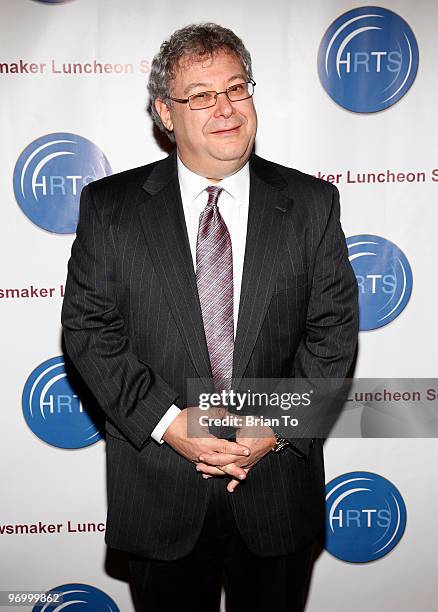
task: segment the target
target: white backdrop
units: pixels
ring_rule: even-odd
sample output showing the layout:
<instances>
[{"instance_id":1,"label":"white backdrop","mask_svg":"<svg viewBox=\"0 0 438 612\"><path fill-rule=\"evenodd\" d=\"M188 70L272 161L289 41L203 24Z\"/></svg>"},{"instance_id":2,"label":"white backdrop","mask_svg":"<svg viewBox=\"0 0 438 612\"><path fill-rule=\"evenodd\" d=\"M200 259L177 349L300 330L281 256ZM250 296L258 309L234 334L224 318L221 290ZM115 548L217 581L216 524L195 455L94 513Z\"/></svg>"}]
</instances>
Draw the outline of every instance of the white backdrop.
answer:
<instances>
[{"instance_id":1,"label":"white backdrop","mask_svg":"<svg viewBox=\"0 0 438 612\"><path fill-rule=\"evenodd\" d=\"M23 419L22 391L29 374L42 362L61 354L60 292L74 235L48 232L29 219L18 206L13 189L14 167L23 149L42 136L58 132L78 134L94 143L106 155L114 173L166 156L155 140L146 107L147 68L164 37L189 22L214 21L239 33L252 54L256 86L255 102L259 118L257 154L313 174L386 171L426 173L426 182L369 184L339 184L345 236L375 234L393 241L408 256L414 279L411 299L399 317L380 329L361 333L357 377L435 377L435 345L437 338L433 301L438 295L438 280L432 269L437 256L437 183L431 180L431 171L438 166L437 124L438 84L436 76L438 5L432 0L386 0L382 5L402 16L415 33L420 55L417 78L405 97L385 111L367 114L353 113L336 104L324 90L318 77L317 52L325 30L340 14L362 5L344 0L278 0L271 4L261 0L229 0L206 4L204 0L185 2L166 0L77 0L56 4L27 0L1 0L0 39L1 151L0 155L1 237L2 387L3 391L1 463L0 546L1 563L0 590L20 589L45 591L65 583L91 584L107 593L123 611L133 610L127 582L107 557L102 533L67 531L81 523L104 523L106 518L104 441L74 451L47 444L34 434ZM345 563L324 551L316 562L306 611L311 612L369 612L433 612L438 606L436 511L438 500L436 471L438 448L435 439L331 439L326 445L326 481L353 470L376 472L396 485L406 504L408 517L405 535L389 555L371 563ZM58 74L63 64L94 61L134 66L121 74ZM30 524L63 524L61 533L7 534L6 525ZM57 288L52 297L12 297L5 289L32 286ZM41 73L13 74L10 66L20 60L47 64ZM272 99L272 83L282 83L285 94L282 101Z\"/></svg>"}]
</instances>

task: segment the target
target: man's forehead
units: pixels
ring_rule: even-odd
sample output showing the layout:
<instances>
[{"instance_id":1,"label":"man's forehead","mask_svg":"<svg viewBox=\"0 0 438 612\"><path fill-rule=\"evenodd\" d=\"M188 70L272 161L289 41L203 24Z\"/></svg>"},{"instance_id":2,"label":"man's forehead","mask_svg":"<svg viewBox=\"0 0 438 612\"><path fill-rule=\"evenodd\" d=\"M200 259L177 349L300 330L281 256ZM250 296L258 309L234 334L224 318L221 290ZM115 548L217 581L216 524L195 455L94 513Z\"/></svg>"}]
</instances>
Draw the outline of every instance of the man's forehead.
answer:
<instances>
[{"instance_id":1,"label":"man's forehead","mask_svg":"<svg viewBox=\"0 0 438 612\"><path fill-rule=\"evenodd\" d=\"M229 58L239 64L243 74L245 74L245 71L240 59L234 52L227 48L220 48L220 49L210 52L205 51L197 53L184 54L178 61L175 67L174 73L174 77L184 77L184 74L189 71L192 73L199 69L199 72L204 72L213 66L218 59Z\"/></svg>"}]
</instances>

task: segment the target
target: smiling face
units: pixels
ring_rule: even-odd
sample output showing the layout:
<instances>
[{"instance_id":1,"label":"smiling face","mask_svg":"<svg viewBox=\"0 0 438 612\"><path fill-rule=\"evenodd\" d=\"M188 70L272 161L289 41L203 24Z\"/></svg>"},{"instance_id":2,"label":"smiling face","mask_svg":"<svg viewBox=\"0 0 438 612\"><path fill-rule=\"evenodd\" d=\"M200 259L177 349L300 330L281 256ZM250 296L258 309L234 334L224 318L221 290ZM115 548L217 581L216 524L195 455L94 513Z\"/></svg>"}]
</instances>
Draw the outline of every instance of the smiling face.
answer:
<instances>
[{"instance_id":1,"label":"smiling face","mask_svg":"<svg viewBox=\"0 0 438 612\"><path fill-rule=\"evenodd\" d=\"M208 178L219 180L234 173L244 165L250 155L256 134L257 118L252 98L231 103L224 93L217 97L216 106L200 110L191 110L187 103L172 102L170 108L160 99L156 100L156 108L166 128L174 133L180 159L191 171ZM184 98L203 91L222 91L235 84L249 80L238 57L232 53L224 51L218 51L210 57L199 59L188 57L182 60L170 85L171 97Z\"/></svg>"}]
</instances>

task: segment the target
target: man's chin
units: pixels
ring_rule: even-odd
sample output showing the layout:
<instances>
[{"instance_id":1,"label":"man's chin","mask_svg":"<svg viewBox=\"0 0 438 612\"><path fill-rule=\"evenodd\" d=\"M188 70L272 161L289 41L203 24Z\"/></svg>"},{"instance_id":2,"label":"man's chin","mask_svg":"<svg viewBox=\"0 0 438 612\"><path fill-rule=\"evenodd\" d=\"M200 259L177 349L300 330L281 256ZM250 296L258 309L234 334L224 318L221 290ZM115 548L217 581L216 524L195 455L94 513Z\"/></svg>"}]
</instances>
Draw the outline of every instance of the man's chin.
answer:
<instances>
[{"instance_id":1,"label":"man's chin","mask_svg":"<svg viewBox=\"0 0 438 612\"><path fill-rule=\"evenodd\" d=\"M227 162L231 163L234 162L238 163L244 161L249 157L250 150L247 145L246 147L241 145L236 147L229 145L229 146L217 148L212 152L212 157L218 161Z\"/></svg>"}]
</instances>

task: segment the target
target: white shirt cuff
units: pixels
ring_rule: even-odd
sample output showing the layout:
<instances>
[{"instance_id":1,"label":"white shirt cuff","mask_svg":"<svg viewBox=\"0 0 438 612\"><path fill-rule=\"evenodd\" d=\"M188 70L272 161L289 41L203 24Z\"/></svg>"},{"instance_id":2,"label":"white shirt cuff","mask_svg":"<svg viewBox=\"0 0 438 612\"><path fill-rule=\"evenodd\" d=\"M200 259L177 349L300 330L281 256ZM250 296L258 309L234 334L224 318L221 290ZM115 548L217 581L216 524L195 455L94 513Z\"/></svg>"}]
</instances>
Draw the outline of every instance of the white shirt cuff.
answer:
<instances>
[{"instance_id":1,"label":"white shirt cuff","mask_svg":"<svg viewBox=\"0 0 438 612\"><path fill-rule=\"evenodd\" d=\"M165 432L168 428L173 420L180 414L181 410L177 406L173 404L171 406L160 420L154 429L151 434L152 439L158 443L162 445L164 441L162 438Z\"/></svg>"}]
</instances>

